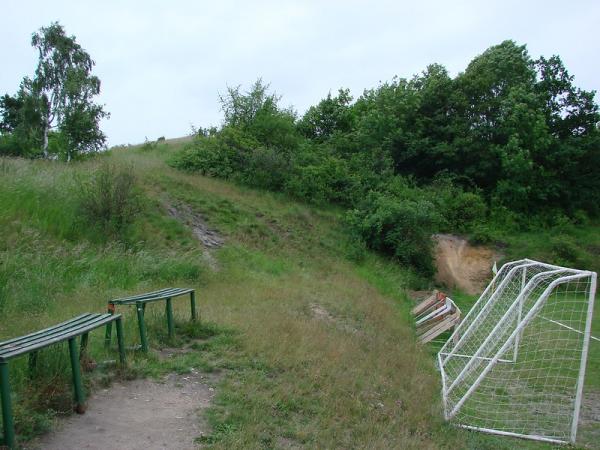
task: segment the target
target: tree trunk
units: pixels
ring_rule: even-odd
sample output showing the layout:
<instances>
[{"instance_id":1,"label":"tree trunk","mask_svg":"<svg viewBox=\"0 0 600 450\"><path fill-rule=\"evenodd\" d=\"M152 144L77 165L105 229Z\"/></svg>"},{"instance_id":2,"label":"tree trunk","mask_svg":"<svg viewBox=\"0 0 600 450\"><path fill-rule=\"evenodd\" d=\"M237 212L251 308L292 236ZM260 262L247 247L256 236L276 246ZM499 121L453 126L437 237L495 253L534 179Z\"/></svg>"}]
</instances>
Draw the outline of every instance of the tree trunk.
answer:
<instances>
[{"instance_id":1,"label":"tree trunk","mask_svg":"<svg viewBox=\"0 0 600 450\"><path fill-rule=\"evenodd\" d=\"M51 120L51 103L44 93L42 98L46 108L44 112L44 121L43 144L43 155L45 159L48 159L48 137L50 129L51 122L53 118Z\"/></svg>"},{"instance_id":2,"label":"tree trunk","mask_svg":"<svg viewBox=\"0 0 600 450\"><path fill-rule=\"evenodd\" d=\"M48 159L48 137L49 129L48 118L46 117L44 123L43 145L43 155L45 159Z\"/></svg>"}]
</instances>

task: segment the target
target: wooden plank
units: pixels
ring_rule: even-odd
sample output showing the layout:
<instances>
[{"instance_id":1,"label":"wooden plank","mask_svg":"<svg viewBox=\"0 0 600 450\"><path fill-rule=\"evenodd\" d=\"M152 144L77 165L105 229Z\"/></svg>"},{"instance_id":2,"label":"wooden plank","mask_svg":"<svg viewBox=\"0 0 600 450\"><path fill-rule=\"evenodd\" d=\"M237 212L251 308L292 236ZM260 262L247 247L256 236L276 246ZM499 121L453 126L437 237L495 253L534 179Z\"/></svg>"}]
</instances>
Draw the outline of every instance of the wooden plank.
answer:
<instances>
[{"instance_id":1,"label":"wooden plank","mask_svg":"<svg viewBox=\"0 0 600 450\"><path fill-rule=\"evenodd\" d=\"M113 315L109 314L94 314L85 322L79 324L75 327L64 329L60 334L56 334L44 339L40 338L34 341L29 341L25 344L14 347L8 348L0 354L0 362L34 351L47 347L51 345L80 335L118 319L122 316L118 314Z\"/></svg>"},{"instance_id":2,"label":"wooden plank","mask_svg":"<svg viewBox=\"0 0 600 450\"><path fill-rule=\"evenodd\" d=\"M425 333L419 336L418 339L423 343L431 342L430 341L457 324L460 317L460 315L455 313L455 314L447 316L446 318L439 323L436 327L432 328Z\"/></svg>"},{"instance_id":3,"label":"wooden plank","mask_svg":"<svg viewBox=\"0 0 600 450\"><path fill-rule=\"evenodd\" d=\"M135 295L111 300L111 302L118 302L134 300L144 298L149 296L153 296L160 295L161 293L175 289L176 288L166 288L159 290Z\"/></svg>"},{"instance_id":4,"label":"wooden plank","mask_svg":"<svg viewBox=\"0 0 600 450\"><path fill-rule=\"evenodd\" d=\"M424 300L413 308L411 312L414 315L418 315L420 314L427 309L436 302L438 301L437 296L438 291L433 291L432 295L431 295Z\"/></svg>"},{"instance_id":5,"label":"wooden plank","mask_svg":"<svg viewBox=\"0 0 600 450\"><path fill-rule=\"evenodd\" d=\"M193 291L194 290L190 290L188 291L184 291L184 292L173 295L162 296L158 297L149 298L144 300L138 300L134 302L121 303L121 305L130 305L140 303L144 304L153 302L160 301L181 296L186 295Z\"/></svg>"},{"instance_id":6,"label":"wooden plank","mask_svg":"<svg viewBox=\"0 0 600 450\"><path fill-rule=\"evenodd\" d=\"M107 314L88 313L82 316L79 316L77 321L68 321L50 328L43 334L35 334L27 336L28 339L16 342L13 340L9 341L8 345L3 345L2 354L9 353L18 348L26 347L30 345L34 345L39 342L56 337L61 336L74 330L78 330L101 317L107 316Z\"/></svg>"},{"instance_id":7,"label":"wooden plank","mask_svg":"<svg viewBox=\"0 0 600 450\"><path fill-rule=\"evenodd\" d=\"M194 289L186 288L171 288L163 290L144 294L142 294L135 296L112 300L108 302L116 305L128 305L135 304L138 302L150 302L157 301L180 296L188 294L194 291Z\"/></svg>"},{"instance_id":8,"label":"wooden plank","mask_svg":"<svg viewBox=\"0 0 600 450\"><path fill-rule=\"evenodd\" d=\"M79 324L76 326L62 330L61 333L48 336L40 337L33 341L28 341L27 343L8 349L0 355L0 359L5 359L5 360L43 348L48 346L88 332L115 319L110 314L96 314L87 321Z\"/></svg>"},{"instance_id":9,"label":"wooden plank","mask_svg":"<svg viewBox=\"0 0 600 450\"><path fill-rule=\"evenodd\" d=\"M446 314L442 316L438 316L435 318L417 327L416 332L417 330L417 335L421 335L433 328L448 316L451 313L446 313Z\"/></svg>"},{"instance_id":10,"label":"wooden plank","mask_svg":"<svg viewBox=\"0 0 600 450\"><path fill-rule=\"evenodd\" d=\"M0 342L0 353L3 347L13 344L26 341L37 337L46 333L52 333L55 331L59 331L64 328L71 326L83 321L91 315L91 313L86 313L70 320L42 330L40 330L30 334L14 338L6 341Z\"/></svg>"},{"instance_id":11,"label":"wooden plank","mask_svg":"<svg viewBox=\"0 0 600 450\"><path fill-rule=\"evenodd\" d=\"M430 313L446 306L446 301L444 300L436 300L436 302L431 304L430 306L425 309L419 314L415 316L415 320L418 321L430 314Z\"/></svg>"},{"instance_id":12,"label":"wooden plank","mask_svg":"<svg viewBox=\"0 0 600 450\"><path fill-rule=\"evenodd\" d=\"M429 321L434 319L442 315L449 314L452 310L452 305L446 302L439 302L440 307L437 307L430 312L425 315L417 320L416 325L418 326Z\"/></svg>"}]
</instances>

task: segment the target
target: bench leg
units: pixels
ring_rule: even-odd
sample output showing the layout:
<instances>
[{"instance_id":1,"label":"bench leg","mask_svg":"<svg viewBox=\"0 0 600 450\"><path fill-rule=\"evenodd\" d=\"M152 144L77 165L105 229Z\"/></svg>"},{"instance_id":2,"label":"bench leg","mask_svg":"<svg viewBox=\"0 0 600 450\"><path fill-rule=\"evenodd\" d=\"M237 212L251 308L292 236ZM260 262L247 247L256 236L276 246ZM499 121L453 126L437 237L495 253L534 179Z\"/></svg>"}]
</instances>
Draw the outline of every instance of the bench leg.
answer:
<instances>
[{"instance_id":1,"label":"bench leg","mask_svg":"<svg viewBox=\"0 0 600 450\"><path fill-rule=\"evenodd\" d=\"M140 334L141 346L143 352L148 352L148 345L146 333L146 328L144 318L144 304L137 303L136 306Z\"/></svg>"},{"instance_id":2,"label":"bench leg","mask_svg":"<svg viewBox=\"0 0 600 450\"><path fill-rule=\"evenodd\" d=\"M11 403L9 378L8 367L8 362L0 362L0 389L1 405L3 421L4 444L10 449L16 448L14 427Z\"/></svg>"},{"instance_id":3,"label":"bench leg","mask_svg":"<svg viewBox=\"0 0 600 450\"><path fill-rule=\"evenodd\" d=\"M112 323L110 322L106 324L105 339L105 346L107 349L110 345L112 336Z\"/></svg>"},{"instance_id":4,"label":"bench leg","mask_svg":"<svg viewBox=\"0 0 600 450\"><path fill-rule=\"evenodd\" d=\"M124 341L122 321L120 317L116 321L116 327L118 346L121 366L125 368L126 362L126 358Z\"/></svg>"},{"instance_id":5,"label":"bench leg","mask_svg":"<svg viewBox=\"0 0 600 450\"><path fill-rule=\"evenodd\" d=\"M174 327L173 312L172 299L167 297L166 302L166 315L167 319L168 335L169 339L172 339L174 336Z\"/></svg>"},{"instance_id":6,"label":"bench leg","mask_svg":"<svg viewBox=\"0 0 600 450\"><path fill-rule=\"evenodd\" d=\"M28 367L29 379L33 379L37 365L37 360L38 352L36 351L32 351L34 352L29 353L28 360Z\"/></svg>"},{"instance_id":7,"label":"bench leg","mask_svg":"<svg viewBox=\"0 0 600 450\"><path fill-rule=\"evenodd\" d=\"M88 333L85 333L81 335L80 349L80 354L79 356L80 360L84 357L87 351L88 341L89 337Z\"/></svg>"},{"instance_id":8,"label":"bench leg","mask_svg":"<svg viewBox=\"0 0 600 450\"><path fill-rule=\"evenodd\" d=\"M80 414L85 413L85 398L83 390L80 365L77 348L76 338L70 338L68 342L72 371L72 375L74 387L75 401L75 411Z\"/></svg>"},{"instance_id":9,"label":"bench leg","mask_svg":"<svg viewBox=\"0 0 600 450\"><path fill-rule=\"evenodd\" d=\"M190 293L190 297L191 315L191 319L192 321L196 321L197 319L196 304L195 297L195 292L193 291L191 292Z\"/></svg>"},{"instance_id":10,"label":"bench leg","mask_svg":"<svg viewBox=\"0 0 600 450\"><path fill-rule=\"evenodd\" d=\"M109 347L111 342L112 334L112 322L108 322L106 325L105 340L105 347ZM108 308L108 313L113 314L114 314L115 310L115 305L111 303L109 303Z\"/></svg>"}]
</instances>

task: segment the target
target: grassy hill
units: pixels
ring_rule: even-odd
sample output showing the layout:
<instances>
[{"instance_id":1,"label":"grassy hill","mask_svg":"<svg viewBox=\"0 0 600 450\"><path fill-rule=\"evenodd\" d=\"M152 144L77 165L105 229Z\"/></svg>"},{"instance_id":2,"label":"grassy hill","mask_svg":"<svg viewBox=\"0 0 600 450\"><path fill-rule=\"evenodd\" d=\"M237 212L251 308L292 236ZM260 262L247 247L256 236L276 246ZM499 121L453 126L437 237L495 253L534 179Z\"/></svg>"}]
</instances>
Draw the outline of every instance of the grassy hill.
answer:
<instances>
[{"instance_id":1,"label":"grassy hill","mask_svg":"<svg viewBox=\"0 0 600 450\"><path fill-rule=\"evenodd\" d=\"M0 340L68 319L83 311L103 311L109 298L172 285L196 287L203 324L193 327L186 324L187 304L175 301L179 337L175 342L168 342L159 306L149 309L152 347L179 345L188 340L197 350L168 360L131 353L131 369L121 374L102 364L86 378L89 389L116 376L151 376L174 370L182 373L194 366L218 375L217 396L208 418L213 431L198 442L220 448L513 448L516 441L457 430L442 422L438 379L431 351L416 344L405 288L427 284L412 272L370 253L356 263L337 209L309 207L281 195L240 187L220 180L184 173L168 167L166 160L181 143L117 149L94 159L65 165L51 162L0 158L0 314ZM11 366L16 389L15 407L19 435L26 438L51 427L53 411L69 411L70 386L65 348L42 354L39 368L47 374L29 381L25 359ZM133 195L137 197L130 224L96 223L82 207L90 195L103 196L96 183L103 173L136 177ZM187 222L172 211L178 211L219 231L225 245L207 254ZM508 254L552 252L543 243L517 235L512 242L528 242L510 247ZM101 332L91 337L91 354L98 362L115 357L103 349ZM125 319L127 345L138 343L134 319L129 310ZM588 247L576 246L577 251L592 252L599 241L595 234ZM595 362L587 379L598 381L599 366ZM592 349L592 358L598 361L599 351ZM519 446L544 447L519 441Z\"/></svg>"}]
</instances>

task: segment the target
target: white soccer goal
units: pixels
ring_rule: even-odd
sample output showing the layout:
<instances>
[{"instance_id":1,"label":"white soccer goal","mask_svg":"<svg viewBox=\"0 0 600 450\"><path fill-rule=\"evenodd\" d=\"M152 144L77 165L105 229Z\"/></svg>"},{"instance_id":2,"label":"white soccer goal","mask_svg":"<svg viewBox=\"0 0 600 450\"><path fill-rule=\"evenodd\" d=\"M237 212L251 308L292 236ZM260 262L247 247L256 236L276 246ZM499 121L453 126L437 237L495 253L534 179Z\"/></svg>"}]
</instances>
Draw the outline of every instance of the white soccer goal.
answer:
<instances>
[{"instance_id":1,"label":"white soccer goal","mask_svg":"<svg viewBox=\"0 0 600 450\"><path fill-rule=\"evenodd\" d=\"M464 427L486 432L560 443L575 442L591 328L597 273L566 268L525 259L504 264L481 296L438 354L438 363L442 378L442 392L446 419Z\"/></svg>"}]
</instances>

